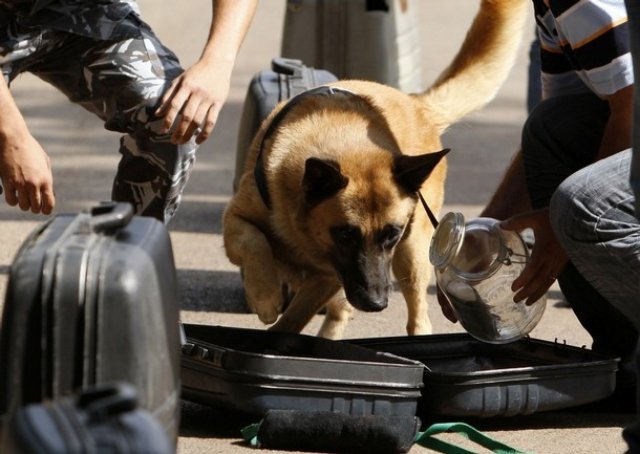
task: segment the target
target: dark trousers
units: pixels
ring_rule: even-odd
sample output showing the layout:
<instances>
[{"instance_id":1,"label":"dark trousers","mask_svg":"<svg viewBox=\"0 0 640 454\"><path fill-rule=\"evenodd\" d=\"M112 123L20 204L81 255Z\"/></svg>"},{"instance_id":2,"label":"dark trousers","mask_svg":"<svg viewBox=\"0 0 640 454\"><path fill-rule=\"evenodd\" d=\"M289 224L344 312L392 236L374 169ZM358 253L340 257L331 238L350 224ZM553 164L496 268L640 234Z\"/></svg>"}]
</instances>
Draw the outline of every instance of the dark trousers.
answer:
<instances>
[{"instance_id":1,"label":"dark trousers","mask_svg":"<svg viewBox=\"0 0 640 454\"><path fill-rule=\"evenodd\" d=\"M559 97L543 101L533 110L523 129L522 146L527 185L532 205L535 209L547 207L554 192L567 177L590 164L597 154L609 115L609 104L591 93ZM570 261L558 278L558 282L563 293L580 322L593 338L593 350L622 357L626 369L633 357L639 334L635 326L611 304L581 275ZM633 374L620 374L621 386L634 386Z\"/></svg>"}]
</instances>

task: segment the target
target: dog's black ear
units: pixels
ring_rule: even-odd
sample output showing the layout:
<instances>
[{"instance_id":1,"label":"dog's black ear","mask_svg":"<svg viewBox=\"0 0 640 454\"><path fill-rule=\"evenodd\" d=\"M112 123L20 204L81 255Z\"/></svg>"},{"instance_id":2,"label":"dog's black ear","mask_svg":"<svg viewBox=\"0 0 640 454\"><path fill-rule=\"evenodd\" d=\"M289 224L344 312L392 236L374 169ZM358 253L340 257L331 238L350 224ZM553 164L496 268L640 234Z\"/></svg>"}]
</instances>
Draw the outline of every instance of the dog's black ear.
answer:
<instances>
[{"instance_id":1,"label":"dog's black ear","mask_svg":"<svg viewBox=\"0 0 640 454\"><path fill-rule=\"evenodd\" d=\"M306 202L310 204L315 204L336 193L347 185L348 179L341 174L339 163L331 160L324 160L316 158L308 158L305 163L305 171L303 179L303 186L305 193Z\"/></svg>"},{"instance_id":2,"label":"dog's black ear","mask_svg":"<svg viewBox=\"0 0 640 454\"><path fill-rule=\"evenodd\" d=\"M414 193L419 190L432 171L441 160L451 149L444 149L437 152L413 156L405 155L400 155L395 158L394 167L394 178L398 184L410 193Z\"/></svg>"}]
</instances>

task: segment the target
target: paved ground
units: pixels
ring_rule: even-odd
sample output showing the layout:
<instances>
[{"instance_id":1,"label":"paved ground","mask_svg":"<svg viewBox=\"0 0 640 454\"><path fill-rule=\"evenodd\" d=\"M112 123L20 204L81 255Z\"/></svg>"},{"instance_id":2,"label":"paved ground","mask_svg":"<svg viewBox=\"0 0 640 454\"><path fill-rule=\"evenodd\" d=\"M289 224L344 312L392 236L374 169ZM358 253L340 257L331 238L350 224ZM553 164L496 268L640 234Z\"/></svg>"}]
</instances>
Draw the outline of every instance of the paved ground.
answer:
<instances>
[{"instance_id":1,"label":"paved ground","mask_svg":"<svg viewBox=\"0 0 640 454\"><path fill-rule=\"evenodd\" d=\"M245 313L238 270L225 259L221 238L221 213L231 193L237 130L245 90L252 75L269 64L271 57L278 55L285 4L283 0L262 1L256 19L237 62L230 98L223 111L213 138L201 148L195 170L184 199L184 203L170 227L179 274L182 315L184 321L191 322L262 328L256 316ZM52 156L59 212L76 211L109 196L112 176L117 160L117 136L104 130L99 121L69 103L45 84L29 76L24 76L14 83L14 92L35 134ZM520 127L525 118L527 47L523 45L516 67L496 98L488 107L450 129L445 138L445 145L452 148L445 209L461 210L468 216L476 215L487 200L512 152L518 145ZM475 425L502 440L524 450L541 453L612 453L625 451L619 432L631 419L626 415L559 412L524 417L473 421ZM463 0L421 2L422 46L425 85L447 64L461 42L477 3ZM139 0L143 13L159 34L187 65L195 60L207 34L210 0L191 0L180 4L167 0ZM239 428L250 421L243 417L192 404L185 404L179 451L183 453L213 453L250 452L240 441ZM590 338L564 303L557 287L549 292L546 314L531 336L552 341L556 339L578 346L590 345ZM22 240L44 218L21 213L0 202L0 295L4 294L8 267ZM381 314L356 314L348 329L347 338L404 335L405 309L400 295L394 295L394 302ZM435 306L430 309L437 333L459 331L460 327L447 322ZM318 326L317 320L304 332L313 334ZM413 447L411 453L428 452L425 448Z\"/></svg>"}]
</instances>

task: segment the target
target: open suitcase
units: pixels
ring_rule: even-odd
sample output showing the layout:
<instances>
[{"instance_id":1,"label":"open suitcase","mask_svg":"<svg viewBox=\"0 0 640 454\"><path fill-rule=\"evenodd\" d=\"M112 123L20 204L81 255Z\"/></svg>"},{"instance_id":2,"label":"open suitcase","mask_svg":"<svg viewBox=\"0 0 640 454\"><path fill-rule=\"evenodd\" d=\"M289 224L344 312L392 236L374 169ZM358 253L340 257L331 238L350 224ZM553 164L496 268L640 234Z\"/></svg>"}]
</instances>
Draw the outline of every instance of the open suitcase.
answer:
<instances>
[{"instance_id":1,"label":"open suitcase","mask_svg":"<svg viewBox=\"0 0 640 454\"><path fill-rule=\"evenodd\" d=\"M63 397L93 385L122 381L130 383L137 391L141 406L160 421L170 440L176 441L179 418L179 333L175 267L169 235L164 225L155 219L135 216L131 205L123 203L105 203L77 214L63 214L52 217L33 231L18 250L11 267L4 306L0 339L0 413L6 419L26 404Z\"/></svg>"},{"instance_id":2,"label":"open suitcase","mask_svg":"<svg viewBox=\"0 0 640 454\"><path fill-rule=\"evenodd\" d=\"M355 416L370 415L415 416L422 380L422 364L391 354L312 336L231 327L183 324L186 338L182 347L182 375L183 397L188 400L235 410L250 414L262 415L272 409L291 410L335 411Z\"/></svg>"},{"instance_id":3,"label":"open suitcase","mask_svg":"<svg viewBox=\"0 0 640 454\"><path fill-rule=\"evenodd\" d=\"M264 415L271 410L336 411L356 416L377 415L439 417L506 417L574 407L606 398L615 390L618 359L603 356L589 350L559 343L527 338L504 345L484 343L462 333L333 341L304 335L229 327L186 324L186 340L182 348L183 397L195 402L238 410L257 415Z\"/></svg>"},{"instance_id":4,"label":"open suitcase","mask_svg":"<svg viewBox=\"0 0 640 454\"><path fill-rule=\"evenodd\" d=\"M234 192L237 188L240 180L245 171L245 162L249 147L261 123L279 102L286 100L311 88L336 81L336 77L328 71L307 66L300 60L281 58L274 58L271 63L271 68L260 71L253 77L248 87L244 102L238 134L235 173L233 185Z\"/></svg>"}]
</instances>

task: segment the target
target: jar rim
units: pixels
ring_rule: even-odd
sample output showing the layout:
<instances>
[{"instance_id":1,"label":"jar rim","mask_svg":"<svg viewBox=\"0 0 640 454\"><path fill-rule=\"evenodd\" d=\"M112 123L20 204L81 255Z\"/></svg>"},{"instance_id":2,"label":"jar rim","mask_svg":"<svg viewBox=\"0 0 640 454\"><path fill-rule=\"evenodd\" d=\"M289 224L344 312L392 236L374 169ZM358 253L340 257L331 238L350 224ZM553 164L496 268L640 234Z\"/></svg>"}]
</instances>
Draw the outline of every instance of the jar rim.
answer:
<instances>
[{"instance_id":1,"label":"jar rim","mask_svg":"<svg viewBox=\"0 0 640 454\"><path fill-rule=\"evenodd\" d=\"M449 212L441 219L432 236L429 251L429 258L433 266L439 269L445 268L459 252L461 248L466 228L465 217L459 212Z\"/></svg>"},{"instance_id":2,"label":"jar rim","mask_svg":"<svg viewBox=\"0 0 640 454\"><path fill-rule=\"evenodd\" d=\"M463 247L465 236L468 232L476 230L493 231L498 233L499 244L495 256L490 265L481 271L473 272L462 270L452 265L458 276L467 281L473 281L484 280L496 273L499 268L510 260L510 250L503 240L503 234L495 219L491 218L475 218L467 224L461 212L449 212L444 216L434 232L431 241L429 255L430 261L439 271L450 265L450 264ZM484 220L495 221L492 223L471 222Z\"/></svg>"}]
</instances>

